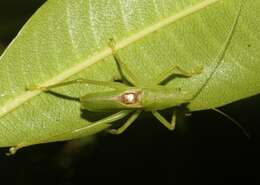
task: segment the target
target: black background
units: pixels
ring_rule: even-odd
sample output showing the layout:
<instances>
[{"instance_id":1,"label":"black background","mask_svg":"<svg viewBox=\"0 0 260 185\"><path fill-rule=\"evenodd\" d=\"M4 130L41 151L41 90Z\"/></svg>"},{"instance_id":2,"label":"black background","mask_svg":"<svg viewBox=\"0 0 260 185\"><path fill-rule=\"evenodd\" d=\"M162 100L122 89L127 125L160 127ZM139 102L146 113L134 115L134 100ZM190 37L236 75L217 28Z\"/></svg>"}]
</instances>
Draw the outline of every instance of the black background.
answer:
<instances>
[{"instance_id":1,"label":"black background","mask_svg":"<svg viewBox=\"0 0 260 185\"><path fill-rule=\"evenodd\" d=\"M0 183L17 184L21 185L50 184L70 185L77 184L108 183L121 184L135 183L176 184L226 184L230 185L241 184L260 184L259 170L260 166L260 153L258 149L260 142L259 135L260 131L259 120L260 95L225 106L221 109L237 120L247 129L251 136L250 140L230 121L214 111L205 111L195 112L189 117L180 120L175 131L169 131L159 124L153 117L149 116L140 119L123 134L118 136L109 135L102 133L98 135L93 143L80 148L75 142L64 142L39 145L23 149L14 156L9 157L5 156L6 149L0 149ZM43 2L30 0L0 0L0 42L7 45L16 34L24 23Z\"/></svg>"}]
</instances>

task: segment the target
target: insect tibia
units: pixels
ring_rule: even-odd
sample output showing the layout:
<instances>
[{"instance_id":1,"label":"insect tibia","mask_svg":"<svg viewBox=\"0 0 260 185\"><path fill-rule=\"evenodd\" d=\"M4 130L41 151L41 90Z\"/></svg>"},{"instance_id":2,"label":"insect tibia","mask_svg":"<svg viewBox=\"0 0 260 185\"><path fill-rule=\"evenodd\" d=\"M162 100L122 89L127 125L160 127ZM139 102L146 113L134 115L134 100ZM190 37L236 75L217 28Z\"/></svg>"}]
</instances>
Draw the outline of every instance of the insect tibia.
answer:
<instances>
[{"instance_id":1,"label":"insect tibia","mask_svg":"<svg viewBox=\"0 0 260 185\"><path fill-rule=\"evenodd\" d=\"M231 121L238 127L240 128L245 135L249 138L250 138L250 135L249 134L243 126L237 121L233 118L222 111L218 109L214 108L212 108L210 109L216 112L217 112L225 117Z\"/></svg>"}]
</instances>

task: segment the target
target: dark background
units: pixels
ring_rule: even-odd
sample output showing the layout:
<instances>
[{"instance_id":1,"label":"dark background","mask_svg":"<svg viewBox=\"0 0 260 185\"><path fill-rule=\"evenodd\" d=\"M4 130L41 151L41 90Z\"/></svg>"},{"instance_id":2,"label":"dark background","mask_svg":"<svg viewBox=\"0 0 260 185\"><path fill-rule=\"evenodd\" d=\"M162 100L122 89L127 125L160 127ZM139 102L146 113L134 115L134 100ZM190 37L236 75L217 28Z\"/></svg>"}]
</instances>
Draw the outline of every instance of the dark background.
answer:
<instances>
[{"instance_id":1,"label":"dark background","mask_svg":"<svg viewBox=\"0 0 260 185\"><path fill-rule=\"evenodd\" d=\"M181 184L224 184L232 185L239 184L260 184L259 170L260 166L260 153L258 149L260 145L260 130L259 121L260 95L224 106L221 109L240 122L251 135L250 140L230 121L214 111L207 111L195 112L189 117L184 118L180 117L176 130L172 133L159 124L153 117L149 116L139 120L123 134L119 136L113 136L101 133L89 144L81 144L84 142L60 142L34 146L21 150L14 156L9 157L5 156L6 149L0 149L0 183L25 185L46 184L66 185L102 183L126 184L130 183ZM0 0L0 44L6 47L25 22L37 9L45 1L25 0Z\"/></svg>"}]
</instances>

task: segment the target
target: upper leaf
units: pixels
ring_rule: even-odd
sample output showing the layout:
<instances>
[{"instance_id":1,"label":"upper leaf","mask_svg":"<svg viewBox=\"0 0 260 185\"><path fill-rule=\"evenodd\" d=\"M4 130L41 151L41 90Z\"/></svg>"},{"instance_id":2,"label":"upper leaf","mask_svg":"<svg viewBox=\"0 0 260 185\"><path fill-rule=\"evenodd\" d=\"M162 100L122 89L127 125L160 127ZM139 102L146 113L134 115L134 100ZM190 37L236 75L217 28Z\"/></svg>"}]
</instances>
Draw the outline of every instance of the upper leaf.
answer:
<instances>
[{"instance_id":1,"label":"upper leaf","mask_svg":"<svg viewBox=\"0 0 260 185\"><path fill-rule=\"evenodd\" d=\"M0 59L0 77L1 81L0 98L0 146L27 145L79 137L78 135L62 134L92 124L81 116L80 103L38 91L29 92L24 89L35 84L48 85L58 83L68 79L83 77L88 79L103 80L112 80L118 73L115 63L112 59L108 42L111 37L116 40L118 53L129 68L145 83L149 83L159 74L173 64L182 67L188 71L198 67L203 67L203 72L190 78L175 78L169 85L179 87L190 93L194 93L204 82L213 67L219 51L227 37L230 30L239 5L238 0L182 0L168 1L156 0L152 1L102 0L96 1L82 0L48 0L27 23L9 46ZM220 66L206 87L189 105L190 111L207 109L224 105L231 102L257 94L260 90L259 32L260 28L259 21L260 15L257 11L260 7L260 1L249 0L244 2L241 18L225 56L223 65ZM88 93L108 90L107 88L85 85L73 85L68 87L56 88L56 92L70 96L78 97ZM109 124L100 124L89 128L89 135L109 127Z\"/></svg>"}]
</instances>

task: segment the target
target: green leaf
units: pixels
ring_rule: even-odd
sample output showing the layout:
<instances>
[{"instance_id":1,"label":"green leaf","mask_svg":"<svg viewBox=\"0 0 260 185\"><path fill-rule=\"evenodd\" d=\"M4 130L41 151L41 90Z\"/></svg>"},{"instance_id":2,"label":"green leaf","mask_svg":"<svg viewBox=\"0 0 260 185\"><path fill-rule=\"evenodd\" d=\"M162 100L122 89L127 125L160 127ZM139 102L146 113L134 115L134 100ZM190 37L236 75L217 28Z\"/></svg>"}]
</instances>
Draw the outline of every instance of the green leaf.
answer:
<instances>
[{"instance_id":1,"label":"green leaf","mask_svg":"<svg viewBox=\"0 0 260 185\"><path fill-rule=\"evenodd\" d=\"M73 130L81 128L91 124L81 114L80 103L49 94L36 91L26 91L25 88L32 85L48 85L58 83L70 79L83 78L99 80L110 80L119 75L114 61L111 56L111 51L108 47L108 40L113 37L116 41L118 53L128 67L145 83L152 82L158 74L175 64L189 71L201 66L203 67L203 72L190 78L175 78L170 85L174 87L180 87L190 93L194 93L202 85L216 63L216 58L232 27L239 5L238 0L152 0L141 1L103 0L92 1L84 0L48 0L27 23L9 46L0 59L0 77L1 81L0 98L0 146L22 146L81 137L84 135L68 134ZM244 4L239 22L224 58L224 63L217 70L213 77L202 92L188 105L191 111L207 109L224 105L237 100L258 94L260 90L260 52L259 35L260 1L246 0ZM55 92L65 95L77 97L93 92L97 92L109 90L108 88L85 85L73 85L55 89ZM109 124L101 124L88 127L86 135L90 135L100 131L110 126Z\"/></svg>"}]
</instances>

